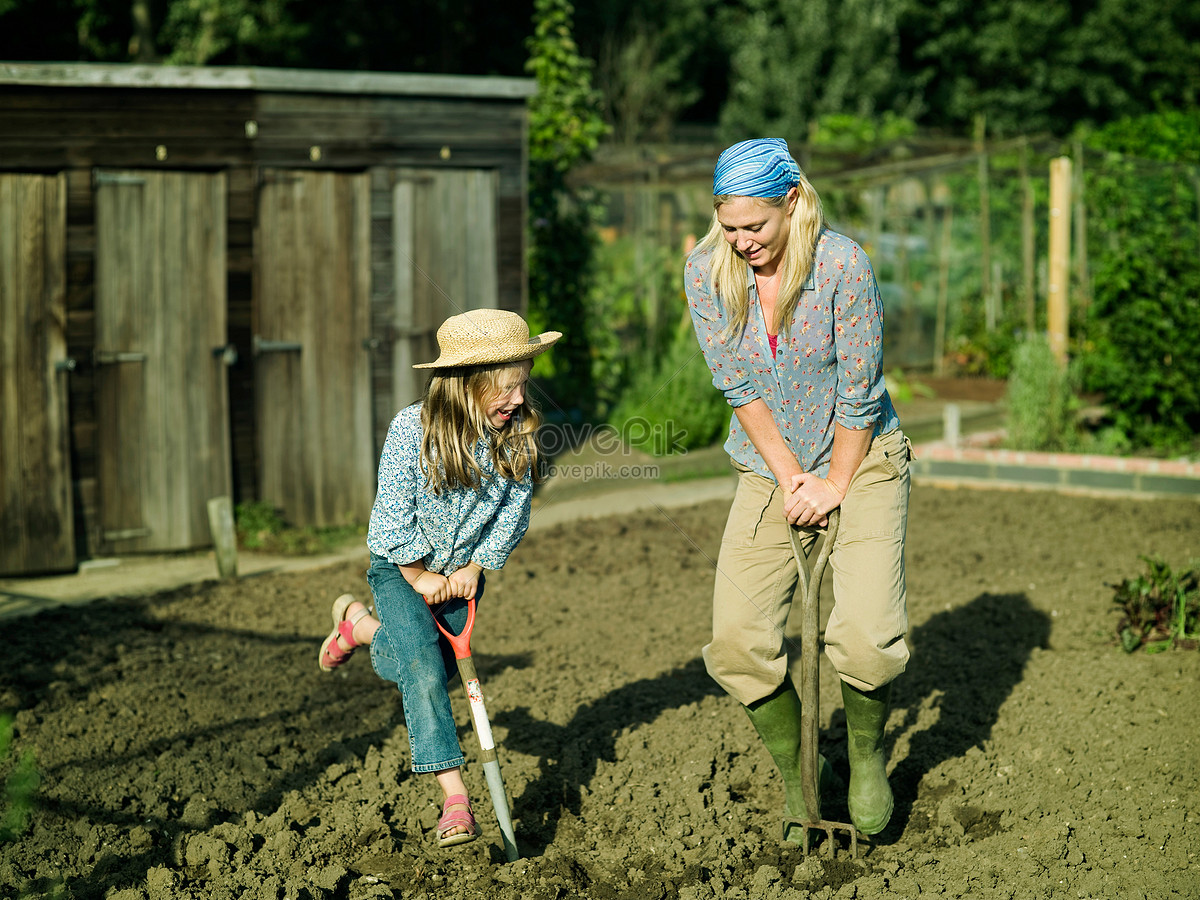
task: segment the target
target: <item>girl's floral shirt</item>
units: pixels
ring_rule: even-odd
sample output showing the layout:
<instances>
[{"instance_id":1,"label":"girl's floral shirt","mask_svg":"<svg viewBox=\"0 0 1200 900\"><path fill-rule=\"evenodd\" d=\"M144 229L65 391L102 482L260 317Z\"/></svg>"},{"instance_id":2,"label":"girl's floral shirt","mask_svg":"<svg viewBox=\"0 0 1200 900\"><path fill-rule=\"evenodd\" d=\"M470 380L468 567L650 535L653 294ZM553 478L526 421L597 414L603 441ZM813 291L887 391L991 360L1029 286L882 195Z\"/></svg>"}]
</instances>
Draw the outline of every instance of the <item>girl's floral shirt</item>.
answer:
<instances>
[{"instance_id":1,"label":"girl's floral shirt","mask_svg":"<svg viewBox=\"0 0 1200 900\"><path fill-rule=\"evenodd\" d=\"M726 319L723 302L711 289L709 250L696 249L685 265L685 291L697 337L716 386L734 409L762 398L803 469L825 477L830 460L835 422L853 430L872 429L877 435L899 427L899 421L885 386L882 364L883 306L870 262L860 245L843 235L825 229L818 242L815 263L788 328L781 329L776 356L772 358L767 330L751 276L748 321L742 333L725 340ZM724 448L735 461L774 481L774 477L734 414Z\"/></svg>"},{"instance_id":2,"label":"girl's floral shirt","mask_svg":"<svg viewBox=\"0 0 1200 900\"><path fill-rule=\"evenodd\" d=\"M500 569L526 532L530 517L532 482L528 475L520 482L513 482L496 473L483 438L477 443L474 454L484 473L479 489L464 488L443 491L440 496L430 493L420 461L420 447L423 434L419 402L397 413L389 428L378 469L378 493L371 512L367 541L370 551L400 566L422 559L427 569L447 576L473 560L486 570Z\"/></svg>"}]
</instances>

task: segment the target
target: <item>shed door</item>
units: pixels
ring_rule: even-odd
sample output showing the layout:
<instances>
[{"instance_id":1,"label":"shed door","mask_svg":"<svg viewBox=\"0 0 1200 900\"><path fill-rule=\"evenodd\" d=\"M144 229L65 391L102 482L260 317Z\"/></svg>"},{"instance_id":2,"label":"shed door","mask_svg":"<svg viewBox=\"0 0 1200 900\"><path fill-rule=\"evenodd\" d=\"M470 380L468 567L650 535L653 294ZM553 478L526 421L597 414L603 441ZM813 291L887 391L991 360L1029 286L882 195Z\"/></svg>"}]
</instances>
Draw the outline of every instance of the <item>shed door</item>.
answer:
<instances>
[{"instance_id":1,"label":"shed door","mask_svg":"<svg viewBox=\"0 0 1200 900\"><path fill-rule=\"evenodd\" d=\"M224 174L104 170L95 174L96 260L96 325L94 361L96 368L99 545L115 552L177 550L211 545L206 502L215 497L232 495L227 380L224 351L226 344L226 180Z\"/></svg>"},{"instance_id":2,"label":"shed door","mask_svg":"<svg viewBox=\"0 0 1200 900\"><path fill-rule=\"evenodd\" d=\"M256 247L254 344L259 498L282 510L284 519L297 526L366 523L374 497L375 467L371 430L370 335L370 196L368 175L309 171L266 170L260 187Z\"/></svg>"},{"instance_id":3,"label":"shed door","mask_svg":"<svg viewBox=\"0 0 1200 900\"><path fill-rule=\"evenodd\" d=\"M437 355L436 329L446 318L469 309L498 307L498 175L494 170L396 169L392 195L392 246L395 290L393 320L396 342L393 354L393 404L396 410L420 398L429 371L412 369L412 364L433 360Z\"/></svg>"},{"instance_id":4,"label":"shed door","mask_svg":"<svg viewBox=\"0 0 1200 900\"><path fill-rule=\"evenodd\" d=\"M0 492L0 574L12 575L74 570L76 562L72 511L69 451L65 325L65 262L66 186L64 176L0 174Z\"/></svg>"}]
</instances>

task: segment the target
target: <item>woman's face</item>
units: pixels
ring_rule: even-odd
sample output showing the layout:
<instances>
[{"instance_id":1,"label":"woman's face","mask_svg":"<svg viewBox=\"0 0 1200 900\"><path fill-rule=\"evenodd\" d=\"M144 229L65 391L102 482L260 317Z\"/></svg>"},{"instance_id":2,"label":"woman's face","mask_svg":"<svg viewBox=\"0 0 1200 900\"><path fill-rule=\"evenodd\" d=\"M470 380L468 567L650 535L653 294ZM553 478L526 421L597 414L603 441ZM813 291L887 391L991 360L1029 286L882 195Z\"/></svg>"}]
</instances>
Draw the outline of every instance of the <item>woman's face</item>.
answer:
<instances>
[{"instance_id":1,"label":"woman's face","mask_svg":"<svg viewBox=\"0 0 1200 900\"><path fill-rule=\"evenodd\" d=\"M798 194L793 187L782 209L760 198L736 197L721 205L717 212L717 218L724 230L724 236L731 246L755 268L766 267L770 274L782 260L788 237L790 217L796 205Z\"/></svg>"},{"instance_id":2,"label":"woman's face","mask_svg":"<svg viewBox=\"0 0 1200 900\"><path fill-rule=\"evenodd\" d=\"M524 403L524 391L532 365L532 360L525 360L502 369L497 373L498 383L496 391L485 403L484 411L489 423L493 428L500 429L506 426L515 412Z\"/></svg>"}]
</instances>

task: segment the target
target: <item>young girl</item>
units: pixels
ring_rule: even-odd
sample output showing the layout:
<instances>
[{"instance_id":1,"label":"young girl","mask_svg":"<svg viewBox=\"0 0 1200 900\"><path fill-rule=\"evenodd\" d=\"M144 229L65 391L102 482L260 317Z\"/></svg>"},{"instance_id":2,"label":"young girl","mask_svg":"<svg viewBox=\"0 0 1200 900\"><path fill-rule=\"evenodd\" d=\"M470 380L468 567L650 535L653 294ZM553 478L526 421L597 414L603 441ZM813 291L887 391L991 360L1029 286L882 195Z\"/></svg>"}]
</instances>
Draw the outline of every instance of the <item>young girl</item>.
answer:
<instances>
[{"instance_id":1,"label":"young girl","mask_svg":"<svg viewBox=\"0 0 1200 900\"><path fill-rule=\"evenodd\" d=\"M446 685L458 668L448 641L437 630L430 607L447 604L437 612L454 633L465 627L467 600L483 596L485 569L500 569L528 528L532 487L539 466L534 434L541 419L524 394L533 359L562 337L557 331L530 337L527 324L517 313L481 308L448 318L437 332L440 354L435 361L414 366L433 369L423 400L399 412L390 427L381 456L377 496L371 514L367 541L370 552L369 579L375 614L351 595L341 595L332 606L333 629L320 648L319 667L329 673L345 663L359 646L368 645L375 673L400 687L414 771L434 774L443 793L443 813L437 825L438 844L445 847L474 840L479 833L461 773L463 761Z\"/></svg>"}]
</instances>

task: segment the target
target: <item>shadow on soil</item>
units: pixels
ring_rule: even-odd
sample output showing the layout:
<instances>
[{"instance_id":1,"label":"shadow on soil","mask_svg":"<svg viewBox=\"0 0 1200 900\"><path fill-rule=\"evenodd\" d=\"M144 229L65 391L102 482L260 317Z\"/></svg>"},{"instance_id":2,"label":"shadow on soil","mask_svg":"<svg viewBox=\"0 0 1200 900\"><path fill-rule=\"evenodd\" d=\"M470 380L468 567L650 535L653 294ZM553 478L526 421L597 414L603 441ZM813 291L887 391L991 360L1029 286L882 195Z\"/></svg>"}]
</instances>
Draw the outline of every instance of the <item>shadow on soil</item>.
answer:
<instances>
[{"instance_id":1,"label":"shadow on soil","mask_svg":"<svg viewBox=\"0 0 1200 900\"><path fill-rule=\"evenodd\" d=\"M1034 608L1025 594L981 594L965 606L935 615L908 635L913 655L907 672L895 682L892 707L906 709L903 723L889 732L889 753L900 735L917 727L917 717L924 710L936 710L936 724L912 734L907 755L894 769L890 777L897 806L890 825L873 843L894 843L908 824L922 779L943 761L961 757L972 747L981 747L990 736L1002 706L1023 677L1024 669L1033 650L1048 647L1051 624L1049 616ZM841 739L837 746L844 744L845 718L840 709L833 724Z\"/></svg>"}]
</instances>

